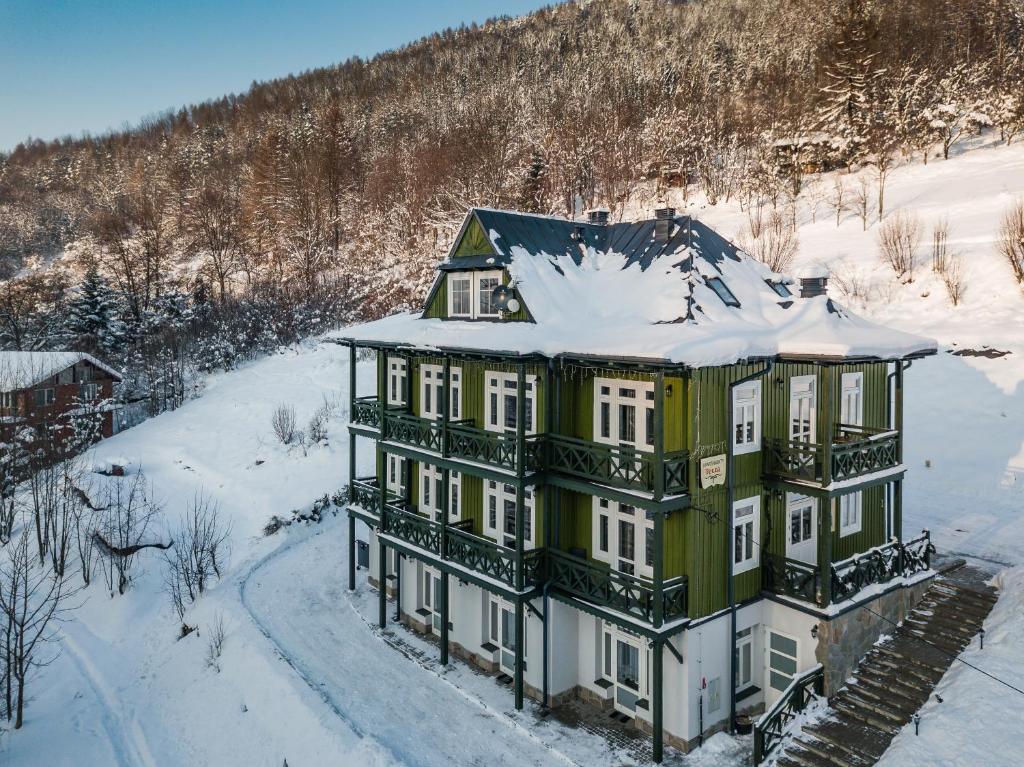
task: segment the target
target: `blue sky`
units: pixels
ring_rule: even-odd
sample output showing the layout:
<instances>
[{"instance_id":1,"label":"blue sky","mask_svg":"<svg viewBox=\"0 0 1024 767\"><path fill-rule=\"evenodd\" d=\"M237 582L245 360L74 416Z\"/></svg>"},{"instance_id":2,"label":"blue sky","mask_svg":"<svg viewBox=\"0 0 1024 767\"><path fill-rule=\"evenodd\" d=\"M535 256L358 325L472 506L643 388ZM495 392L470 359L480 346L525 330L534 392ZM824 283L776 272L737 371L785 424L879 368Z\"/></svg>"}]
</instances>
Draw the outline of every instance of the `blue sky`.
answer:
<instances>
[{"instance_id":1,"label":"blue sky","mask_svg":"<svg viewBox=\"0 0 1024 767\"><path fill-rule=\"evenodd\" d=\"M262 0L83 0L59 2L48 0L0 0L0 151L8 150L29 136L45 139L122 127L165 109L246 90L254 80L265 80L338 62L354 55L367 57L445 28L500 15L517 15L551 4L537 0L439 0L435 2L352 0L294 0L285 3Z\"/></svg>"}]
</instances>

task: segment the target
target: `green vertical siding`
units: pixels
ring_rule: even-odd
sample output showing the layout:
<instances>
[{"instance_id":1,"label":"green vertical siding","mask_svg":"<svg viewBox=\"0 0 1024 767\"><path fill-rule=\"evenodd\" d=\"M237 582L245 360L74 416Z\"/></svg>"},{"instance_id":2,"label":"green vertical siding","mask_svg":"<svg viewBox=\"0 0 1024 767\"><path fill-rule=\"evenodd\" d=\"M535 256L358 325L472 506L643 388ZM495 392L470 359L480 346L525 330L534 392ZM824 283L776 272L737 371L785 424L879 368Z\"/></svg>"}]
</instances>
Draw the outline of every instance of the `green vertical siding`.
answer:
<instances>
[{"instance_id":1,"label":"green vertical siding","mask_svg":"<svg viewBox=\"0 0 1024 767\"><path fill-rule=\"evenodd\" d=\"M434 319L445 319L449 318L448 309L448 285L449 273L441 273L438 287L431 295L427 304L424 309L424 317ZM520 321L532 321L532 317L521 294L516 296L520 304L520 309L513 313L506 312L498 319L480 320L484 322ZM507 285L511 284L511 277L506 269L502 269L502 284ZM477 300L474 295L473 300Z\"/></svg>"},{"instance_id":2,"label":"green vertical siding","mask_svg":"<svg viewBox=\"0 0 1024 767\"><path fill-rule=\"evenodd\" d=\"M495 255L494 249L490 241L476 217L472 216L460 240L452 253L453 257L487 255Z\"/></svg>"}]
</instances>

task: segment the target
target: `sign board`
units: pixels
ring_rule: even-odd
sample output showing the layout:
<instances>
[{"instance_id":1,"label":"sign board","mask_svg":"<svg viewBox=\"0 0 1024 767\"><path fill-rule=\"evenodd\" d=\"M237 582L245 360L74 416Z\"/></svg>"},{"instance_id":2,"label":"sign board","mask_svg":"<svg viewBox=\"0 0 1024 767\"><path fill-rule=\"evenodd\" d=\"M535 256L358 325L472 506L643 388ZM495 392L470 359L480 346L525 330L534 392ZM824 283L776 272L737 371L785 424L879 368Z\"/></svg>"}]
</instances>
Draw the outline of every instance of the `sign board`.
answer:
<instances>
[{"instance_id":1,"label":"sign board","mask_svg":"<svg viewBox=\"0 0 1024 767\"><path fill-rule=\"evenodd\" d=\"M726 457L724 454L701 459L700 464L700 482L701 488L706 488L723 485L726 477Z\"/></svg>"}]
</instances>

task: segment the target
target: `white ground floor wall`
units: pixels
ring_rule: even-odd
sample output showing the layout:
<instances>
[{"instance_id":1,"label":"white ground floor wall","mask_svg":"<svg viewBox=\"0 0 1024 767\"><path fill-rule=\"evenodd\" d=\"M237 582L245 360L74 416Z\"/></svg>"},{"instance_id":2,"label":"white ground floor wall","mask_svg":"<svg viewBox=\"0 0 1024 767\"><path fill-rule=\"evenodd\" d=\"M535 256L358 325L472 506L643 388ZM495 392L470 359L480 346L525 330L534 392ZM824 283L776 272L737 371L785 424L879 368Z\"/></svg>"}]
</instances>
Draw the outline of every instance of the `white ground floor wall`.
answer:
<instances>
[{"instance_id":1,"label":"white ground floor wall","mask_svg":"<svg viewBox=\"0 0 1024 767\"><path fill-rule=\"evenodd\" d=\"M579 698L605 708L617 708L646 730L651 730L652 651L646 639L556 599L539 597L532 599L533 609L524 609L526 646L524 680L525 694L541 700L544 688L544 638L548 638L547 687L551 701ZM695 746L701 737L725 728L729 717L730 615L726 612L692 624L669 640L675 651L663 650L663 723L667 742L683 750ZM818 640L811 634L819 619L796 609L763 598L737 609L736 632L749 636L750 648L743 653L745 693L737 703L738 711L757 710L774 702L790 677L815 666ZM449 645L453 654L490 671L512 674L512 654L501 645L512 646L513 604L453 575L449 579ZM388 592L395 595L395 563L401 567L400 609L403 622L422 632L440 634L436 595L427 591L438 587L438 571L408 555L396 560L394 550L388 549ZM370 579L377 578L378 542L374 532L361 525L358 537L370 543ZM388 621L395 618L394 604L388 604Z\"/></svg>"}]
</instances>

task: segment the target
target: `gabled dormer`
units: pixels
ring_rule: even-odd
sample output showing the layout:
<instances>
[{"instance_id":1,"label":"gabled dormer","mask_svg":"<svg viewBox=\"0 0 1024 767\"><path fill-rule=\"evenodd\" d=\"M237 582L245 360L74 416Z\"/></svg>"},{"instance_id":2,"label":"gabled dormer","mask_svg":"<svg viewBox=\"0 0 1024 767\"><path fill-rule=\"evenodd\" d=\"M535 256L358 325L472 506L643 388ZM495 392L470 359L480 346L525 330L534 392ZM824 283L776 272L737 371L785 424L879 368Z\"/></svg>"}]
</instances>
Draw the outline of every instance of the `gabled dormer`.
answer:
<instances>
[{"instance_id":1,"label":"gabled dormer","mask_svg":"<svg viewBox=\"0 0 1024 767\"><path fill-rule=\"evenodd\" d=\"M440 266L433 286L427 298L423 318L474 321L507 322L511 321L532 322L533 317L513 284L507 267L511 260L510 255L499 252L491 240L474 209L469 212L455 240L447 258ZM502 303L494 293L500 285L510 289L505 293L506 303Z\"/></svg>"}]
</instances>

